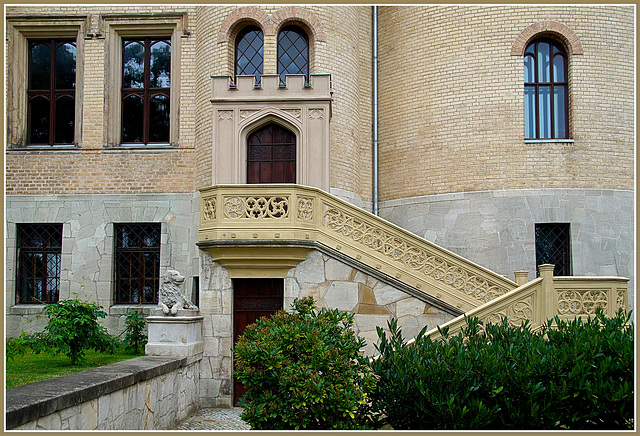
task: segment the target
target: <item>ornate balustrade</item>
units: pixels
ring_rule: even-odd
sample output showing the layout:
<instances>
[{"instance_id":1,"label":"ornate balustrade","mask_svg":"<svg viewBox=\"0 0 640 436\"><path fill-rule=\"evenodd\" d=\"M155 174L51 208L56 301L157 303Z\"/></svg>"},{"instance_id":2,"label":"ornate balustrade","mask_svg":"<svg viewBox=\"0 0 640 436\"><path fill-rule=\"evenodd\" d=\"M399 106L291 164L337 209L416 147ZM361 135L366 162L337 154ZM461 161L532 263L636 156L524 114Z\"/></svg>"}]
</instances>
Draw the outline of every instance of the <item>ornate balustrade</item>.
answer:
<instances>
[{"instance_id":1,"label":"ornate balustrade","mask_svg":"<svg viewBox=\"0 0 640 436\"><path fill-rule=\"evenodd\" d=\"M614 316L620 308L627 309L627 279L618 277L553 277L553 265L542 265L538 268L541 276L493 300L439 327L449 326L449 334L457 334L465 325L465 317L477 317L484 323L500 323L505 316L513 326L520 326L522 322L528 321L533 330L540 329L547 321L557 316L561 319L593 316L598 308L602 308L609 317ZM437 328L426 333L434 339L441 337Z\"/></svg>"},{"instance_id":2,"label":"ornate balustrade","mask_svg":"<svg viewBox=\"0 0 640 436\"><path fill-rule=\"evenodd\" d=\"M466 312L504 295L518 286L514 282L427 241L405 230L316 188L293 185L280 184L276 185L220 185L201 190L201 218L198 245L212 252L233 246L294 247L312 247L316 244L321 244L385 274L437 299L461 312Z\"/></svg>"}]
</instances>

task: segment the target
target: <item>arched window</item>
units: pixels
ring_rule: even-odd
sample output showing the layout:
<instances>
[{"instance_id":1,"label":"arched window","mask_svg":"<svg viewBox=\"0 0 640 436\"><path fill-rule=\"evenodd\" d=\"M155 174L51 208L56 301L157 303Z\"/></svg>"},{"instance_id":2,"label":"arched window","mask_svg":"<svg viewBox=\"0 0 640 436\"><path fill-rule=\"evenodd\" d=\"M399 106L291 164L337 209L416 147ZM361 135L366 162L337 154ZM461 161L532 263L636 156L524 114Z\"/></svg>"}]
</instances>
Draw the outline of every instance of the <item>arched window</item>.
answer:
<instances>
[{"instance_id":1,"label":"arched window","mask_svg":"<svg viewBox=\"0 0 640 436\"><path fill-rule=\"evenodd\" d=\"M258 86L263 72L263 32L256 26L248 26L241 30L236 39L235 50L235 75L254 75Z\"/></svg>"},{"instance_id":2,"label":"arched window","mask_svg":"<svg viewBox=\"0 0 640 436\"><path fill-rule=\"evenodd\" d=\"M525 139L565 139L569 137L568 120L568 90L567 67L567 53L558 42L545 38L535 40L528 45L525 51L524 58L525 106Z\"/></svg>"},{"instance_id":3,"label":"arched window","mask_svg":"<svg viewBox=\"0 0 640 436\"><path fill-rule=\"evenodd\" d=\"M278 36L278 49L277 53L278 59L278 71L281 85L285 85L285 76L288 74L297 74L305 76L305 81L308 82L309 78L309 42L306 34L303 30L296 26L286 26L280 32Z\"/></svg>"}]
</instances>

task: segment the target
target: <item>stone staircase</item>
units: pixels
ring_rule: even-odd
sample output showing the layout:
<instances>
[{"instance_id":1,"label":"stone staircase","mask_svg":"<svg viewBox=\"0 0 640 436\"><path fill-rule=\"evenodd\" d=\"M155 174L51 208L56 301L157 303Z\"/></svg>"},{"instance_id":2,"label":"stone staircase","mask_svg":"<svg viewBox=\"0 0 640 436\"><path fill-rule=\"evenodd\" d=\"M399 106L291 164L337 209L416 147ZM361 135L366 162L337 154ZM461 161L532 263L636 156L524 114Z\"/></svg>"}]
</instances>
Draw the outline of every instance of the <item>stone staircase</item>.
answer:
<instances>
[{"instance_id":1,"label":"stone staircase","mask_svg":"<svg viewBox=\"0 0 640 436\"><path fill-rule=\"evenodd\" d=\"M241 258L245 268L258 265L265 271L290 268L303 259L305 251L321 245L404 284L427 299L436 300L456 313L477 316L488 321L507 316L516 324L526 319L537 327L553 316L569 317L593 315L596 307L603 307L610 315L627 306L627 279L615 277L553 277L553 266L540 266L540 277L529 282L524 272L517 272L515 282L425 240L389 222L316 188L289 184L268 185L219 185L201 190L199 244L225 266L237 268ZM455 331L465 319L462 315L449 323Z\"/></svg>"}]
</instances>

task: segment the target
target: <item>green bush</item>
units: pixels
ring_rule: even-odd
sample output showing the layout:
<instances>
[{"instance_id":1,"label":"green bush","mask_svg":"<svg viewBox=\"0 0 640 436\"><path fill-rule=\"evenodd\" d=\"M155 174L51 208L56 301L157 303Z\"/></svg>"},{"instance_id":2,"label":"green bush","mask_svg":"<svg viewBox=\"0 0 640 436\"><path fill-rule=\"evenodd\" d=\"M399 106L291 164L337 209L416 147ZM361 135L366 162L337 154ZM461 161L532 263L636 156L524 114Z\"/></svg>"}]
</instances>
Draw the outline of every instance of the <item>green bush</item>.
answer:
<instances>
[{"instance_id":1,"label":"green bush","mask_svg":"<svg viewBox=\"0 0 640 436\"><path fill-rule=\"evenodd\" d=\"M353 314L325 309L317 311L312 297L294 301L291 307L292 313L281 311L268 318L261 318L254 324L248 326L236 344L234 351L236 362L236 377L249 389L241 401L244 407L242 418L255 429L349 429L370 428L367 423L368 409L367 394L372 388L373 379L367 365L367 359L359 354L366 341L353 333Z\"/></svg>"},{"instance_id":2,"label":"green bush","mask_svg":"<svg viewBox=\"0 0 640 436\"><path fill-rule=\"evenodd\" d=\"M633 391L634 369L634 327L628 323L629 317L621 311L612 319L606 318L600 310L591 320L556 321L556 328L549 322L541 331L532 332L527 323L518 328L510 327L506 319L500 324L483 326L476 318L470 318L459 336L449 337L447 329L442 330L443 340L433 341L421 332L413 345L406 345L395 319L389 323L390 337L378 328L380 358L372 362L372 367L378 379L376 389L372 395L373 411L384 416L387 423L397 429L633 429L634 398Z\"/></svg>"},{"instance_id":3,"label":"green bush","mask_svg":"<svg viewBox=\"0 0 640 436\"><path fill-rule=\"evenodd\" d=\"M98 304L76 299L68 299L49 304L44 307L44 314L50 319L42 332L31 334L24 332L18 338L7 340L7 354L9 358L23 352L30 347L36 354L46 350L51 350L57 354L65 354L70 360L72 365L84 360L85 350L92 349L98 352L114 353L118 345L118 339L108 334L106 328L99 324L98 318L103 318L107 315Z\"/></svg>"},{"instance_id":4,"label":"green bush","mask_svg":"<svg viewBox=\"0 0 640 436\"><path fill-rule=\"evenodd\" d=\"M141 348L147 343L147 337L145 331L145 320L143 315L137 312L127 312L125 316L125 332L124 343L126 346L126 350L135 354L139 353Z\"/></svg>"}]
</instances>

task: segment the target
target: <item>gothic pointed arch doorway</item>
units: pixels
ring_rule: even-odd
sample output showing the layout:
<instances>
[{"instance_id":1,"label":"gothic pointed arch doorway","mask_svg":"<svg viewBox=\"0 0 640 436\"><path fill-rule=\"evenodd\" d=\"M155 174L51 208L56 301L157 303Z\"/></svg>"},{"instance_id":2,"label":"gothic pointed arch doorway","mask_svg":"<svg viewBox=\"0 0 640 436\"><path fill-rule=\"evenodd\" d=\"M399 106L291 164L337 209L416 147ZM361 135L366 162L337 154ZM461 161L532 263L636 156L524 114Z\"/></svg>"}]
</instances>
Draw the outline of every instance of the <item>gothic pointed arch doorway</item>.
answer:
<instances>
[{"instance_id":1,"label":"gothic pointed arch doorway","mask_svg":"<svg viewBox=\"0 0 640 436\"><path fill-rule=\"evenodd\" d=\"M296 134L276 123L270 123L247 136L247 184L271 183L296 183Z\"/></svg>"}]
</instances>

